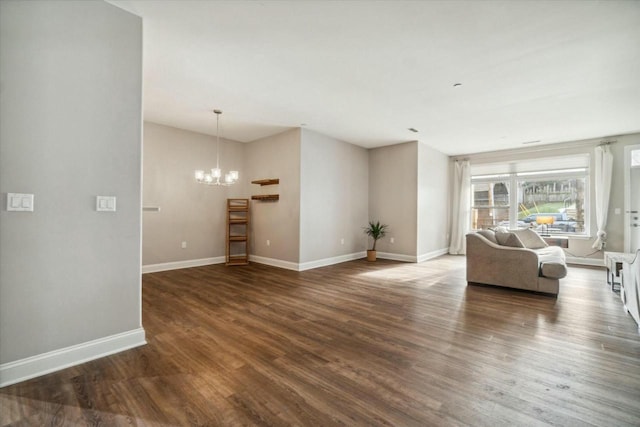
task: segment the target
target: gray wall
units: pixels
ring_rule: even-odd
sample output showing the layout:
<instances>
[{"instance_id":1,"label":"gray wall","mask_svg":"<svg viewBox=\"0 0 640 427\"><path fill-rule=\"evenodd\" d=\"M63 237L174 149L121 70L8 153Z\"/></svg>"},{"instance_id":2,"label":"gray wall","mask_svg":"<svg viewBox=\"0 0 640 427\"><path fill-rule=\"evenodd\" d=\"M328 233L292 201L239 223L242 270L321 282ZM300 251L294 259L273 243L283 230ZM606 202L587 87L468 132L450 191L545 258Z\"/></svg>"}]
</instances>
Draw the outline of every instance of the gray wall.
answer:
<instances>
[{"instance_id":1,"label":"gray wall","mask_svg":"<svg viewBox=\"0 0 640 427\"><path fill-rule=\"evenodd\" d=\"M450 197L449 188L449 157L442 153L429 147L421 141L418 145L418 200L417 229L418 246L417 253L418 257L448 248L449 212Z\"/></svg>"},{"instance_id":2,"label":"gray wall","mask_svg":"<svg viewBox=\"0 0 640 427\"><path fill-rule=\"evenodd\" d=\"M588 153L590 157L590 238L578 237L570 237L567 255L572 256L602 259L603 253L592 248L597 228L595 216L595 181L594 148L602 142L604 138L599 138L514 150L509 150L453 157L451 163L457 158L468 158L472 164L495 163L520 160ZM618 141L610 145L614 158L614 165L607 228L607 251L623 251L624 245L624 146L640 144L640 135L639 133L608 138ZM620 208L621 214L615 214L615 208Z\"/></svg>"},{"instance_id":3,"label":"gray wall","mask_svg":"<svg viewBox=\"0 0 640 427\"><path fill-rule=\"evenodd\" d=\"M368 155L367 150L306 129L302 129L300 181L300 263L365 251L366 239L362 229L367 223L368 217Z\"/></svg>"},{"instance_id":4,"label":"gray wall","mask_svg":"<svg viewBox=\"0 0 640 427\"><path fill-rule=\"evenodd\" d=\"M103 2L2 2L0 6L0 123L0 188L3 206L0 215L0 364L17 360L141 327L140 226L142 26L140 18ZM7 192L35 193L35 212L6 212ZM95 212L95 195L117 196L117 213Z\"/></svg>"},{"instance_id":5,"label":"gray wall","mask_svg":"<svg viewBox=\"0 0 640 427\"><path fill-rule=\"evenodd\" d=\"M379 221L390 226L386 237L378 241L376 249L381 252L412 256L417 256L417 222L418 178L418 141L373 149L369 150L369 219L373 221ZM389 242L392 236L395 241L394 245ZM371 247L370 240L367 244L367 250Z\"/></svg>"},{"instance_id":6,"label":"gray wall","mask_svg":"<svg viewBox=\"0 0 640 427\"><path fill-rule=\"evenodd\" d=\"M301 129L294 129L280 134L255 141L244 145L245 167L247 178L247 191L250 195L257 194L279 194L280 198L277 202L251 201L250 254L261 257L295 263L299 263L300 233L300 151ZM279 185L261 187L249 182L267 178L280 178ZM270 247L265 243L270 240Z\"/></svg>"},{"instance_id":7,"label":"gray wall","mask_svg":"<svg viewBox=\"0 0 640 427\"><path fill-rule=\"evenodd\" d=\"M239 170L241 181L229 187L201 185L195 182L194 171L198 169L207 171L216 165L216 144L215 137L148 122L144 126L143 206L160 207L160 212L145 211L143 215L143 265L148 265L225 256L226 198L246 197L245 191L248 178L245 173L243 144L220 139L220 166L223 171ZM186 248L181 247L182 242L186 242ZM216 118L211 114L212 122Z\"/></svg>"}]
</instances>

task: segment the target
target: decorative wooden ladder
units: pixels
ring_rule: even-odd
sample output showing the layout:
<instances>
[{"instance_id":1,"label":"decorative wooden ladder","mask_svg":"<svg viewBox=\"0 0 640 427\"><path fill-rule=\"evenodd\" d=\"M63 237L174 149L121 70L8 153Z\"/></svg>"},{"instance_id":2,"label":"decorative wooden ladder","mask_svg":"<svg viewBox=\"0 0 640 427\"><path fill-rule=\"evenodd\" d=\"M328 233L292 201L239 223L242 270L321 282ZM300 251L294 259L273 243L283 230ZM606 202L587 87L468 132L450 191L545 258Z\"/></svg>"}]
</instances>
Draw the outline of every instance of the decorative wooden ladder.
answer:
<instances>
[{"instance_id":1,"label":"decorative wooden ladder","mask_svg":"<svg viewBox=\"0 0 640 427\"><path fill-rule=\"evenodd\" d=\"M250 219L249 206L249 199L227 199L227 217L226 240L226 265L247 265L249 262L248 258L249 244L249 223Z\"/></svg>"}]
</instances>

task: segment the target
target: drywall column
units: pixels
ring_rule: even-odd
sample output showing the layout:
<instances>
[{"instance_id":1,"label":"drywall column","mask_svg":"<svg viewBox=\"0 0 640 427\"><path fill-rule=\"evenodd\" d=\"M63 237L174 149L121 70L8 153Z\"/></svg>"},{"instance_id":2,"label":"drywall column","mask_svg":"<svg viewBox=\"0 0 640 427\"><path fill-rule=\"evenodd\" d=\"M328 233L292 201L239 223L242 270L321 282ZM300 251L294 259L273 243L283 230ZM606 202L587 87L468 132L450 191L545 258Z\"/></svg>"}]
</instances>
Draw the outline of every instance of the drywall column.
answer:
<instances>
[{"instance_id":1,"label":"drywall column","mask_svg":"<svg viewBox=\"0 0 640 427\"><path fill-rule=\"evenodd\" d=\"M7 384L89 359L144 343L141 315L140 255L141 189L142 22L140 18L102 1L1 1L0 7L0 180L3 205L0 214L0 384ZM35 194L34 212L9 212L6 208L7 193ZM116 212L97 212L95 200L97 195L116 196Z\"/></svg>"},{"instance_id":2,"label":"drywall column","mask_svg":"<svg viewBox=\"0 0 640 427\"><path fill-rule=\"evenodd\" d=\"M442 153L429 147L424 143L418 142L418 209L417 220L418 230L417 234L418 242L418 261L431 258L444 254L448 252L449 208L449 182L450 178L449 167L449 157Z\"/></svg>"},{"instance_id":3,"label":"drywall column","mask_svg":"<svg viewBox=\"0 0 640 427\"><path fill-rule=\"evenodd\" d=\"M300 195L300 263L302 269L361 257L366 249L366 237L362 231L368 220L368 155L367 150L306 129L302 129L301 152Z\"/></svg>"},{"instance_id":4,"label":"drywall column","mask_svg":"<svg viewBox=\"0 0 640 427\"><path fill-rule=\"evenodd\" d=\"M377 246L378 256L384 256L407 261L417 261L417 238L418 160L418 141L406 143L378 148L369 150L369 219L375 221L381 221L389 226L389 231L386 237L378 241ZM392 236L395 243L390 243Z\"/></svg>"},{"instance_id":5,"label":"drywall column","mask_svg":"<svg viewBox=\"0 0 640 427\"><path fill-rule=\"evenodd\" d=\"M276 135L245 144L244 164L247 171L247 182L269 178L280 178L279 184L269 188L269 192L279 193L280 199L276 202L251 201L250 249L251 259L263 263L290 269L297 270L299 259L300 237L300 149L301 129L294 129ZM259 186L247 183L247 191L251 194L260 194L261 190Z\"/></svg>"}]
</instances>

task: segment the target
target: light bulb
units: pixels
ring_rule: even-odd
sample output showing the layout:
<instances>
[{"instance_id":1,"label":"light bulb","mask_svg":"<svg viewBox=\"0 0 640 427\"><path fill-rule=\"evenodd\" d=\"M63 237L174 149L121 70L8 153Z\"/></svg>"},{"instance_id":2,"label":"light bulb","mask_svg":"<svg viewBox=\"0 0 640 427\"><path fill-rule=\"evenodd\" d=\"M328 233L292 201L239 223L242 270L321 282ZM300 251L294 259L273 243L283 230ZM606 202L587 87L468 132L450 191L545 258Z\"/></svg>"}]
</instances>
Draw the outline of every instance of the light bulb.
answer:
<instances>
[{"instance_id":1,"label":"light bulb","mask_svg":"<svg viewBox=\"0 0 640 427\"><path fill-rule=\"evenodd\" d=\"M202 181L204 178L204 171L202 170L196 170L195 173L195 179L198 181Z\"/></svg>"},{"instance_id":2,"label":"light bulb","mask_svg":"<svg viewBox=\"0 0 640 427\"><path fill-rule=\"evenodd\" d=\"M213 168L212 170L211 168L211 175L216 178L220 178L221 176L221 169L217 168Z\"/></svg>"},{"instance_id":3,"label":"light bulb","mask_svg":"<svg viewBox=\"0 0 640 427\"><path fill-rule=\"evenodd\" d=\"M226 175L225 173L225 181L228 185L229 184L233 183L233 179L231 173L227 173Z\"/></svg>"},{"instance_id":4,"label":"light bulb","mask_svg":"<svg viewBox=\"0 0 640 427\"><path fill-rule=\"evenodd\" d=\"M210 174L205 174L204 177L204 182L208 184L213 182L213 176Z\"/></svg>"},{"instance_id":5,"label":"light bulb","mask_svg":"<svg viewBox=\"0 0 640 427\"><path fill-rule=\"evenodd\" d=\"M237 171L232 170L231 172L230 170L230 174L231 176L233 181L237 181L239 178L239 172Z\"/></svg>"}]
</instances>

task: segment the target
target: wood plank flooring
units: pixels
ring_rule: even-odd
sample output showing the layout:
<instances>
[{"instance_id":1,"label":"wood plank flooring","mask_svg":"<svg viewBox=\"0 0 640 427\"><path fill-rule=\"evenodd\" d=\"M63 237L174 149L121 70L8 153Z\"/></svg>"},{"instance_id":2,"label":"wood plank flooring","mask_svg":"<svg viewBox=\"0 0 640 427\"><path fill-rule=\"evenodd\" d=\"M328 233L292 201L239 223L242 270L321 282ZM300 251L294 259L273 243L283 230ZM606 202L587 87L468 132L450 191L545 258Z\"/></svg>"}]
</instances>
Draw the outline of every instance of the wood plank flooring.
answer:
<instances>
[{"instance_id":1,"label":"wood plank flooring","mask_svg":"<svg viewBox=\"0 0 640 427\"><path fill-rule=\"evenodd\" d=\"M77 425L185 426L189 425L404 426L640 426L640 336L632 318L623 312L619 297L607 288L604 270L571 267L567 278L562 280L558 298L491 287L466 286L464 257L446 256L417 265L380 260L375 264L360 260L304 272L293 272L256 264L245 267L210 266L143 275L143 325L147 333L148 345L25 382L0 389L0 424L4 426Z\"/></svg>"}]
</instances>

